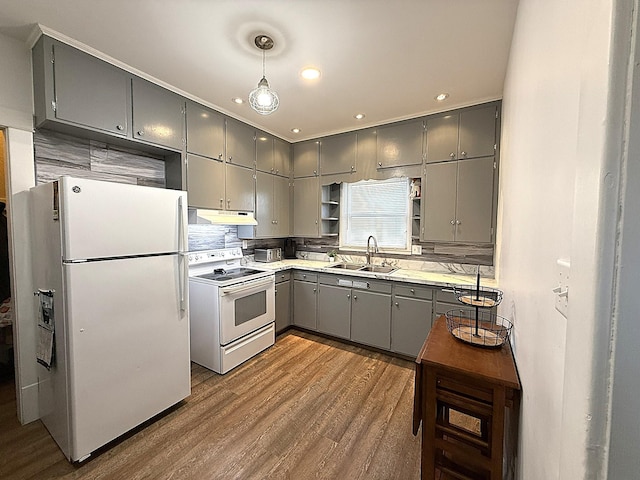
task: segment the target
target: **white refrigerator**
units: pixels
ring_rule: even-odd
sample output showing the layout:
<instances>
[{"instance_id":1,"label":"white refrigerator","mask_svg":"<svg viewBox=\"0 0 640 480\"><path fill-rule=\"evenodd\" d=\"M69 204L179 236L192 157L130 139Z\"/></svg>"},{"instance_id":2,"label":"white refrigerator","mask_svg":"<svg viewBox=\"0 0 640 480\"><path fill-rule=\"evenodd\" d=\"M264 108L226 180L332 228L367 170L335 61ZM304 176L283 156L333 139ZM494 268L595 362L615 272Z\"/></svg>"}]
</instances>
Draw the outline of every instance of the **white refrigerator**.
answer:
<instances>
[{"instance_id":1,"label":"white refrigerator","mask_svg":"<svg viewBox=\"0 0 640 480\"><path fill-rule=\"evenodd\" d=\"M31 188L34 284L39 307L39 357L50 348L50 355L38 368L40 418L69 461L82 461L97 449L190 395L190 361L188 305L187 222L187 192L75 178L66 176L54 182Z\"/></svg>"}]
</instances>

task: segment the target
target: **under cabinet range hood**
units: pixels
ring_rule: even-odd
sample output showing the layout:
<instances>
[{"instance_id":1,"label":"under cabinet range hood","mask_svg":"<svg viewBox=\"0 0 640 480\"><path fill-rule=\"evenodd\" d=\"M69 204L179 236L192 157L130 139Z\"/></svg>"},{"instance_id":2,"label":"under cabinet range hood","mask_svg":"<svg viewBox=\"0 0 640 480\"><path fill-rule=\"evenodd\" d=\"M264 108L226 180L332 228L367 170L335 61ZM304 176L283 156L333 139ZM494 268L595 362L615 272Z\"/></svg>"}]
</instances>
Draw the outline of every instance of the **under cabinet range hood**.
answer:
<instances>
[{"instance_id":1,"label":"under cabinet range hood","mask_svg":"<svg viewBox=\"0 0 640 480\"><path fill-rule=\"evenodd\" d=\"M203 209L189 209L189 224L206 224L229 225L256 225L258 224L252 212L227 211Z\"/></svg>"}]
</instances>

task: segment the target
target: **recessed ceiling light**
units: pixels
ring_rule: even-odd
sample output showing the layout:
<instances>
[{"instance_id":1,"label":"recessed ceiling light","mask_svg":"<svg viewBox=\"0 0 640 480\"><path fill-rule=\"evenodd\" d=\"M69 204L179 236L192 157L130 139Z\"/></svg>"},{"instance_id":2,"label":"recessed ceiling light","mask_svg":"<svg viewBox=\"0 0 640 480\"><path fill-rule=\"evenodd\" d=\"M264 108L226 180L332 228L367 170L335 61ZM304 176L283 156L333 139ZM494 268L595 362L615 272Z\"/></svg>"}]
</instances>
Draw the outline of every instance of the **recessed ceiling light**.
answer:
<instances>
[{"instance_id":1,"label":"recessed ceiling light","mask_svg":"<svg viewBox=\"0 0 640 480\"><path fill-rule=\"evenodd\" d=\"M443 101L449 97L449 94L447 93L441 93L435 97L434 98L438 101Z\"/></svg>"},{"instance_id":2,"label":"recessed ceiling light","mask_svg":"<svg viewBox=\"0 0 640 480\"><path fill-rule=\"evenodd\" d=\"M241 98L239 97L235 97L231 99L233 100L232 101L237 104L243 104L244 102L245 101Z\"/></svg>"},{"instance_id":3,"label":"recessed ceiling light","mask_svg":"<svg viewBox=\"0 0 640 480\"><path fill-rule=\"evenodd\" d=\"M365 114L361 113L357 113L359 114L354 115L354 118L358 120L360 120L364 118L365 116Z\"/></svg>"},{"instance_id":4,"label":"recessed ceiling light","mask_svg":"<svg viewBox=\"0 0 640 480\"><path fill-rule=\"evenodd\" d=\"M300 133L301 131L301 129L299 128L293 128L290 130L294 133Z\"/></svg>"},{"instance_id":5,"label":"recessed ceiling light","mask_svg":"<svg viewBox=\"0 0 640 480\"><path fill-rule=\"evenodd\" d=\"M317 68L311 67L307 67L302 70L300 74L304 78L309 80L313 80L319 78L320 76L320 72Z\"/></svg>"}]
</instances>

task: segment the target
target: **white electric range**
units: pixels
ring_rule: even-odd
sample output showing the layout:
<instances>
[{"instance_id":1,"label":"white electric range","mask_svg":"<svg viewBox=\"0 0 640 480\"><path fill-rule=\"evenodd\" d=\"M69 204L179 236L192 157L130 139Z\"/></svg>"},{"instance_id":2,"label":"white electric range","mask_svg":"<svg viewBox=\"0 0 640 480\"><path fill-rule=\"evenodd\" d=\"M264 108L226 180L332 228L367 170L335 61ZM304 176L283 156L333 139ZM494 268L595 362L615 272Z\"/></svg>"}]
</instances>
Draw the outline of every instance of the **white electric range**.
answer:
<instances>
[{"instance_id":1,"label":"white electric range","mask_svg":"<svg viewBox=\"0 0 640 480\"><path fill-rule=\"evenodd\" d=\"M189 292L191 351L191 360L220 374L224 374L275 343L275 276L273 272L263 271L243 267L240 262L243 256L241 248L233 248L192 252L188 255L189 265Z\"/></svg>"}]
</instances>

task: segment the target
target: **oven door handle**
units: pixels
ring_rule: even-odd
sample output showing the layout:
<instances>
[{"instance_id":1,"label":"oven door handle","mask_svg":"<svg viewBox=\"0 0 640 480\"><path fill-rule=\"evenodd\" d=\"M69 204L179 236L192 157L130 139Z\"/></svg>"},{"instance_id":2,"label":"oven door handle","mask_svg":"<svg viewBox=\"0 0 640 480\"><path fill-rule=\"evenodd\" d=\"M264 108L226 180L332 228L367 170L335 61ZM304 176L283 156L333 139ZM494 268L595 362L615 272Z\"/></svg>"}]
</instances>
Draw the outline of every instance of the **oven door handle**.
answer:
<instances>
[{"instance_id":1,"label":"oven door handle","mask_svg":"<svg viewBox=\"0 0 640 480\"><path fill-rule=\"evenodd\" d=\"M232 286L221 288L220 291L222 295L231 295L244 292L251 290L258 290L268 286L274 283L274 276L270 276L263 280L257 280L244 284L237 286Z\"/></svg>"}]
</instances>

